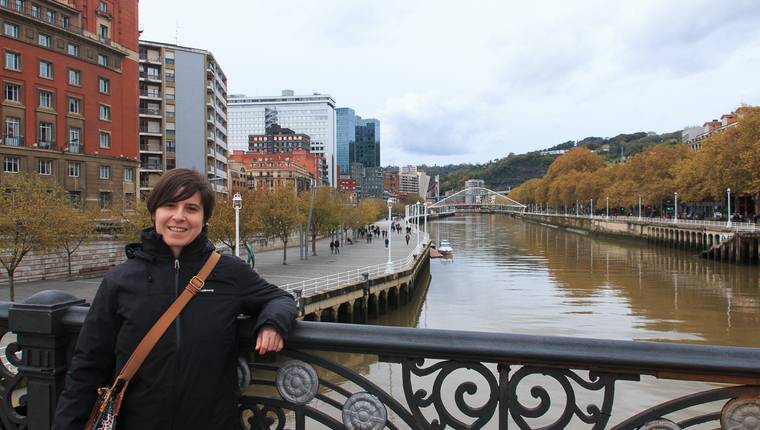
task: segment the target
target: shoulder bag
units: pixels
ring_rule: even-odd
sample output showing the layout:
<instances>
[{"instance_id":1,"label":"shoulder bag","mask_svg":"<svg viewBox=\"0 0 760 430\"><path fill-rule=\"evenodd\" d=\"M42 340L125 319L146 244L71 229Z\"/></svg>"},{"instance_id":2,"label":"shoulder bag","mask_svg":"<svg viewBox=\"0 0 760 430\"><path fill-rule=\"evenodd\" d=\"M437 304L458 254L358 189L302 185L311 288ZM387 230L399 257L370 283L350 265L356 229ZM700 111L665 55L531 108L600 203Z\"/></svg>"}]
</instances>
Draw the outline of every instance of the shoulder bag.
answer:
<instances>
[{"instance_id":1,"label":"shoulder bag","mask_svg":"<svg viewBox=\"0 0 760 430\"><path fill-rule=\"evenodd\" d=\"M140 342L115 380L111 387L102 387L98 389L98 396L84 430L111 430L115 429L117 417L129 382L163 334L195 294L203 288L205 280L220 259L220 255L213 251L197 275L193 277L180 295L152 327Z\"/></svg>"}]
</instances>

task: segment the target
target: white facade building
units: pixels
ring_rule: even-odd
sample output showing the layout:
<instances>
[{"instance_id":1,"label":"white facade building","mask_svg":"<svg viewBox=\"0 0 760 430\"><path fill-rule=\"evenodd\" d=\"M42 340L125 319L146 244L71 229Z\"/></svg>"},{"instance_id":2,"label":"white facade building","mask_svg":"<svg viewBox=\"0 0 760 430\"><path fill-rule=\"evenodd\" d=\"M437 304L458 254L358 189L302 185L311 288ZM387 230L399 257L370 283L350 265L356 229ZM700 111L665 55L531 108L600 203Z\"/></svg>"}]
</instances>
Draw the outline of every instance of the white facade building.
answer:
<instances>
[{"instance_id":1,"label":"white facade building","mask_svg":"<svg viewBox=\"0 0 760 430\"><path fill-rule=\"evenodd\" d=\"M266 122L265 117L265 110L276 110L277 123L282 127L291 129L297 133L303 133L309 135L311 142L310 152L323 155L328 165L328 181L332 186L336 186L336 123L335 102L331 96L323 94L301 95L296 95L290 90L283 90L281 96L259 96L231 95L228 100L229 116L228 133L230 148L234 150L248 150L248 136L252 134L265 135Z\"/></svg>"}]
</instances>

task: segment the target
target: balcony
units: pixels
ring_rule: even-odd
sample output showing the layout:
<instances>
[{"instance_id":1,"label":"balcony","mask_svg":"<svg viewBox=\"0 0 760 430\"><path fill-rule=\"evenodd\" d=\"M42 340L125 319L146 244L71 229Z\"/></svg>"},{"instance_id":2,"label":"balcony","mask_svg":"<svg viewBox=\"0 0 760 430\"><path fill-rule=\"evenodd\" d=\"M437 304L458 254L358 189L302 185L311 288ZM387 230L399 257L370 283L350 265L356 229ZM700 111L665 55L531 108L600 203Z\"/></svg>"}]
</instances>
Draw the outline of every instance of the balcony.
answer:
<instances>
[{"instance_id":1,"label":"balcony","mask_svg":"<svg viewBox=\"0 0 760 430\"><path fill-rule=\"evenodd\" d=\"M140 97L158 99L162 99L162 97L160 91L159 91L140 90Z\"/></svg>"},{"instance_id":2,"label":"balcony","mask_svg":"<svg viewBox=\"0 0 760 430\"><path fill-rule=\"evenodd\" d=\"M157 127L147 127L141 126L139 129L139 133L145 135L150 135L161 136L163 135L161 130L160 127L156 128Z\"/></svg>"},{"instance_id":3,"label":"balcony","mask_svg":"<svg viewBox=\"0 0 760 430\"><path fill-rule=\"evenodd\" d=\"M17 146L15 147L23 146L24 140L23 136L13 136L9 137L5 135L0 140L0 144L8 146Z\"/></svg>"},{"instance_id":4,"label":"balcony","mask_svg":"<svg viewBox=\"0 0 760 430\"><path fill-rule=\"evenodd\" d=\"M67 152L77 154L82 154L83 152L83 145L79 142L69 142L67 149Z\"/></svg>"},{"instance_id":5,"label":"balcony","mask_svg":"<svg viewBox=\"0 0 760 430\"><path fill-rule=\"evenodd\" d=\"M140 146L140 151L142 152L146 152L163 153L162 146L158 143L141 143Z\"/></svg>"},{"instance_id":6,"label":"balcony","mask_svg":"<svg viewBox=\"0 0 760 430\"><path fill-rule=\"evenodd\" d=\"M139 78L143 80L158 82L161 82L161 77L160 73L149 73L144 71L140 71L139 74Z\"/></svg>"},{"instance_id":7,"label":"balcony","mask_svg":"<svg viewBox=\"0 0 760 430\"><path fill-rule=\"evenodd\" d=\"M31 6L23 7L18 7L14 0L9 0L6 2L0 2L0 9L5 10L17 15L21 15L33 18L37 21L45 24L49 26L64 30L75 34L82 35L83 31L81 27L70 24L64 25L59 19L54 22L51 22L44 18L38 13L34 13Z\"/></svg>"},{"instance_id":8,"label":"balcony","mask_svg":"<svg viewBox=\"0 0 760 430\"><path fill-rule=\"evenodd\" d=\"M141 107L138 112L142 115L156 116L160 117L162 116L161 109L159 108L155 108Z\"/></svg>"},{"instance_id":9,"label":"balcony","mask_svg":"<svg viewBox=\"0 0 760 430\"><path fill-rule=\"evenodd\" d=\"M139 56L140 61L143 62L151 63L156 64L162 64L161 60L160 55L156 54L147 54L141 53Z\"/></svg>"},{"instance_id":10,"label":"balcony","mask_svg":"<svg viewBox=\"0 0 760 430\"><path fill-rule=\"evenodd\" d=\"M150 161L145 161L141 162L141 169L145 171L162 171L163 169L163 165L164 164L159 161L153 160L148 160Z\"/></svg>"},{"instance_id":11,"label":"balcony","mask_svg":"<svg viewBox=\"0 0 760 430\"><path fill-rule=\"evenodd\" d=\"M33 146L39 149L52 150L57 149L54 141L39 141Z\"/></svg>"}]
</instances>

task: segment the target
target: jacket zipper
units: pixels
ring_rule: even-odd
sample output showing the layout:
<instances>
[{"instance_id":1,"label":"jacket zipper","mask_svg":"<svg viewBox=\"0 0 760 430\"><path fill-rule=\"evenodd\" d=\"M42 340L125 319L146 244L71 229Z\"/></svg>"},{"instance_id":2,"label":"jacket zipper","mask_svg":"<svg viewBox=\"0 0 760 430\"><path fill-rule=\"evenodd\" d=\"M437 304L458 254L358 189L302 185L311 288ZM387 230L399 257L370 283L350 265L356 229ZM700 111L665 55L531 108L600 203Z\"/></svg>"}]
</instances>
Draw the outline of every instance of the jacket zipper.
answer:
<instances>
[{"instance_id":1,"label":"jacket zipper","mask_svg":"<svg viewBox=\"0 0 760 430\"><path fill-rule=\"evenodd\" d=\"M179 295L180 291L179 290L179 282L180 266L179 259L175 259L174 265L175 271L175 300ZM179 353L181 337L180 328L181 315L177 315L175 323L176 334L177 352Z\"/></svg>"}]
</instances>

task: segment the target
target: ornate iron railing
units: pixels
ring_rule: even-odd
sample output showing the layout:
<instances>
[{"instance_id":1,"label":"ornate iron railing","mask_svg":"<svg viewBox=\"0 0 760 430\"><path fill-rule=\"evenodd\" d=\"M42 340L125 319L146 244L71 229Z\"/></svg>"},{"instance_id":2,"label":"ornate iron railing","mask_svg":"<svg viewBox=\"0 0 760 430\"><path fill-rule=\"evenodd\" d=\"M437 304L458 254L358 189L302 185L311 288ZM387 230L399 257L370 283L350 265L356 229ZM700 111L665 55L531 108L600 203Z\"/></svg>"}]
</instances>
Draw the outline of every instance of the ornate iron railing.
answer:
<instances>
[{"instance_id":1,"label":"ornate iron railing","mask_svg":"<svg viewBox=\"0 0 760 430\"><path fill-rule=\"evenodd\" d=\"M303 429L318 426L339 429L439 429L518 428L523 429L602 428L623 429L677 429L709 424L726 429L756 429L760 420L760 349L591 339L309 322L297 322L288 341L288 348L270 361L241 359L238 374L244 393L240 399L241 421L249 428ZM18 339L4 339L7 345L0 375L0 421L3 429L48 429L76 334L87 312L81 301L63 292L44 291L21 303L0 302L0 327L5 332L13 331ZM710 381L722 384L622 416L615 411L632 399L626 392L643 377L647 379ZM400 371L401 393L380 386L334 357L335 352L375 357ZM239 326L242 356L251 358L253 320L241 318Z\"/></svg>"}]
</instances>

